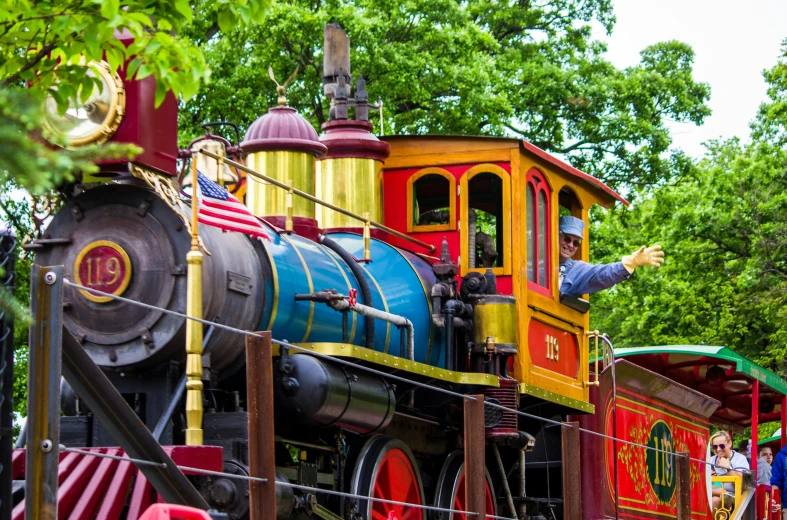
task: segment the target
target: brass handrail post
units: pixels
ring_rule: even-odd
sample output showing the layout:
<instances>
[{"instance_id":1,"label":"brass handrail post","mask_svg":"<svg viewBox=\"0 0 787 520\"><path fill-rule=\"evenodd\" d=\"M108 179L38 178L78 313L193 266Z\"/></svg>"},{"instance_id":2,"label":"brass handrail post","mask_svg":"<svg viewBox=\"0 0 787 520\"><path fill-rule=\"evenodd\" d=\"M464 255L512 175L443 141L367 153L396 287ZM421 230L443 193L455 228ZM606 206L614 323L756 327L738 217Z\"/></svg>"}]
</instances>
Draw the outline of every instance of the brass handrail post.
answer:
<instances>
[{"instance_id":1,"label":"brass handrail post","mask_svg":"<svg viewBox=\"0 0 787 520\"><path fill-rule=\"evenodd\" d=\"M194 320L187 320L186 329L186 351L187 355L186 366L187 383L186 412L187 423L186 436L186 444L192 446L198 446L203 444L203 432L202 428L203 410L202 392L203 388L202 377L203 368L202 359L203 325ZM203 256L199 248L198 223L198 178L196 157L193 157L191 166L192 174L192 204L191 249L186 256L188 266L187 287L187 315L191 317L202 318L203 314L202 303L202 266Z\"/></svg>"},{"instance_id":2,"label":"brass handrail post","mask_svg":"<svg viewBox=\"0 0 787 520\"><path fill-rule=\"evenodd\" d=\"M224 187L223 171L224 159L224 152L222 147L219 151L217 160L217 179L220 186Z\"/></svg>"},{"instance_id":3,"label":"brass handrail post","mask_svg":"<svg viewBox=\"0 0 787 520\"><path fill-rule=\"evenodd\" d=\"M294 191L293 186L293 182L290 178L286 182L288 187L286 195L286 216L285 231L288 233L292 233L294 227L293 220L293 195Z\"/></svg>"},{"instance_id":4,"label":"brass handrail post","mask_svg":"<svg viewBox=\"0 0 787 520\"><path fill-rule=\"evenodd\" d=\"M370 215L367 211L363 214L364 222L363 234L364 246L364 260L367 262L371 260L371 253L370 248L371 248L370 225Z\"/></svg>"},{"instance_id":5,"label":"brass handrail post","mask_svg":"<svg viewBox=\"0 0 787 520\"><path fill-rule=\"evenodd\" d=\"M600 386L599 360L598 353L600 332L597 330L592 331L588 331L587 334L590 337L594 337L595 349L595 358L594 362L595 380L593 381L586 381L587 386Z\"/></svg>"}]
</instances>

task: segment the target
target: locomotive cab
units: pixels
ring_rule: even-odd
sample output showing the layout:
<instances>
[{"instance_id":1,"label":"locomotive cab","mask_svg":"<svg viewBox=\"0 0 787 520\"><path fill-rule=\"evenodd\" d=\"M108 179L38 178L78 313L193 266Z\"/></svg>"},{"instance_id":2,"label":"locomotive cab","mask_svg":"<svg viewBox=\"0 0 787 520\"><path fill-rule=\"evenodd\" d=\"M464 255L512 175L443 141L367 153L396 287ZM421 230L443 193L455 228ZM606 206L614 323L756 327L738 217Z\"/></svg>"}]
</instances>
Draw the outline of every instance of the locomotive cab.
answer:
<instances>
[{"instance_id":1,"label":"locomotive cab","mask_svg":"<svg viewBox=\"0 0 787 520\"><path fill-rule=\"evenodd\" d=\"M384 138L391 146L391 153L385 163L383 178L386 201L406 201L405 205L385 204L385 224L439 248L444 238L463 278L474 272L482 274L490 270L496 275L497 293L516 297L516 331L518 350L513 362L513 375L520 382L519 391L523 399L530 396L581 411L593 411L589 400L588 343L589 319L587 302L577 298L561 297L558 283L559 245L557 239L558 220L561 215L571 215L588 222L589 209L594 204L610 207L624 199L597 179L574 168L526 141L505 138L427 136L392 136ZM574 259L588 261L588 225Z\"/></svg>"}]
</instances>

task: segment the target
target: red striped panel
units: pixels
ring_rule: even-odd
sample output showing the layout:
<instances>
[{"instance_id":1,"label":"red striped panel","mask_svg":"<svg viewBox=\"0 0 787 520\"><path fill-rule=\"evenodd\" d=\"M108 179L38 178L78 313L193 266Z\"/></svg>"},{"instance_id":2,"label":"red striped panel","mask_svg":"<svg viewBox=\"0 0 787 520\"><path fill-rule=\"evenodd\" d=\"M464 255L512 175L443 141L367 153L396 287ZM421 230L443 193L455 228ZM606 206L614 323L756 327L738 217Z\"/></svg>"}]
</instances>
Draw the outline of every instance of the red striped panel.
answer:
<instances>
[{"instance_id":1,"label":"red striped panel","mask_svg":"<svg viewBox=\"0 0 787 520\"><path fill-rule=\"evenodd\" d=\"M91 491L82 494L71 513L69 519L74 520L79 520L87 518L92 518L110 483L110 479L107 476L112 473L121 462L111 459L101 459L97 469L90 480L84 488ZM111 448L106 450L106 454L116 456L122 455L122 451L118 448Z\"/></svg>"},{"instance_id":2,"label":"red striped panel","mask_svg":"<svg viewBox=\"0 0 787 520\"><path fill-rule=\"evenodd\" d=\"M86 486L96 468L103 459L89 455L82 455L78 464L71 473L59 487L58 492L58 518L65 518L72 510L76 503L87 488ZM93 449L92 452L103 453L107 450L103 449ZM96 493L92 489L90 494Z\"/></svg>"}]
</instances>

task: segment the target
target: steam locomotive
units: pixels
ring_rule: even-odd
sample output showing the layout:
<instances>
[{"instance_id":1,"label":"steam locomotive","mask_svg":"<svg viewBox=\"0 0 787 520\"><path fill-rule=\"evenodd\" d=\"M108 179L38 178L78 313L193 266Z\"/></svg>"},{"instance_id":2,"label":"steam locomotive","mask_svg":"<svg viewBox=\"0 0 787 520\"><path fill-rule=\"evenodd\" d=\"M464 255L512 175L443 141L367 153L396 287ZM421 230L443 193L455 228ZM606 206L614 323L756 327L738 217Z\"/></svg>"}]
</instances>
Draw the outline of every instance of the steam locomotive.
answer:
<instances>
[{"instance_id":1,"label":"steam locomotive","mask_svg":"<svg viewBox=\"0 0 787 520\"><path fill-rule=\"evenodd\" d=\"M557 226L559 215L571 214L587 222L590 207L627 202L605 184L525 141L503 137L373 136L369 102L362 77L353 90L348 37L337 25L328 25L323 79L332 110L321 136L284 98L249 127L240 144L209 133L179 152L176 147L177 106L173 97L154 108L155 80L115 77L104 64L91 65L105 86L84 108L53 118L52 127L77 144L105 141L139 143L145 151L130 162L105 162L98 174L80 180L41 238L31 244L37 266L64 265L66 277L82 288L65 288L64 325L163 445L183 445L186 420L182 404L186 327L185 314L187 262L191 240L188 201L180 193L195 180L178 174L177 161L196 161L199 172L233 193L260 221L268 238L260 239L202 224L198 227L204 258L202 281L203 319L223 327L206 325L203 362L204 445L221 447L217 468L234 475L248 475L247 409L244 331L270 330L274 338L290 343L274 348L274 387L277 481L415 504L462 509L464 493L462 398L444 393L477 394L502 407L486 408L486 513L533 519L562 516L566 466L579 462L562 460L562 431L536 418L582 417L594 431L610 433L608 393L615 384L591 368L588 302L559 294ZM278 486L278 518L395 519L454 516L401 505L325 496ZM625 370L627 391L643 397L635 415L661 421L676 406L701 415L699 427L681 414L688 437L680 437L694 457L705 457L703 440L717 406L694 406L699 394L676 389L683 402L671 404L663 388L678 386L667 374L635 375L649 366ZM64 383L60 441L67 446L100 449L117 443L75 393ZM64 514L79 518L133 518L156 497L151 489L131 485L130 476L113 496L112 514L97 514L113 486L100 485L93 505L75 509L75 501L62 504ZM236 520L249 516L248 484L241 480L218 476L194 478L210 506ZM631 504L630 518L674 512L675 495L661 478L658 490L634 484L633 501L652 495L666 513ZM692 504L699 517L709 517L708 503L698 499ZM583 454L608 449L583 438ZM658 395L636 385L637 380L657 381ZM611 470L590 479L615 487ZM265 178L312 196L298 198ZM230 166L242 160L260 178ZM576 258L589 259L587 235ZM609 469L619 463L614 455L601 461ZM606 375L617 364L601 363ZM82 492L97 488L86 479Z\"/></svg>"}]
</instances>

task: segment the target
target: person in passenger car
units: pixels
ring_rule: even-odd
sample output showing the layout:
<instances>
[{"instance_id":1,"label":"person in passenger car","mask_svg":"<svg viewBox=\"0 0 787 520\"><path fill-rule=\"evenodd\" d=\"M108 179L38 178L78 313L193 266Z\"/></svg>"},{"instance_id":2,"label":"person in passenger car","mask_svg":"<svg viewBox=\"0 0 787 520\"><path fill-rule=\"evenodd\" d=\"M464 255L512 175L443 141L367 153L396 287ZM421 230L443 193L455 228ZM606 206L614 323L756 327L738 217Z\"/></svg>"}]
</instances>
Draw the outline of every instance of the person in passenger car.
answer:
<instances>
[{"instance_id":1,"label":"person in passenger car","mask_svg":"<svg viewBox=\"0 0 787 520\"><path fill-rule=\"evenodd\" d=\"M785 485L785 469L787 457L787 446L785 446L777 453L773 460L772 467L772 472L770 482L771 486L777 486L780 491L780 496L784 497ZM783 510L783 518L787 519L787 510Z\"/></svg>"},{"instance_id":2,"label":"person in passenger car","mask_svg":"<svg viewBox=\"0 0 787 520\"><path fill-rule=\"evenodd\" d=\"M732 442L727 432L719 431L711 437L711 448L715 456L711 458L712 468L712 474L718 476L741 477L743 471L747 471L751 468L746 458L741 454L732 450ZM722 495L724 495L724 505L725 509L731 509L734 507L735 487L733 482L725 482L720 487L719 482L712 487L712 506L714 510L718 509L721 505Z\"/></svg>"},{"instance_id":3,"label":"person in passenger car","mask_svg":"<svg viewBox=\"0 0 787 520\"><path fill-rule=\"evenodd\" d=\"M761 448L759 451L759 458L757 462L757 485L770 485L772 473L771 465L773 461L773 456L771 448L766 446Z\"/></svg>"},{"instance_id":4,"label":"person in passenger car","mask_svg":"<svg viewBox=\"0 0 787 520\"><path fill-rule=\"evenodd\" d=\"M594 293L611 287L629 278L636 268L642 266L660 267L664 260L664 253L658 244L648 247L643 246L630 255L626 255L618 262L596 265L571 258L576 252L581 244L584 228L584 223L581 219L571 216L561 216L559 222L559 286L561 294L576 296L588 293Z\"/></svg>"}]
</instances>

